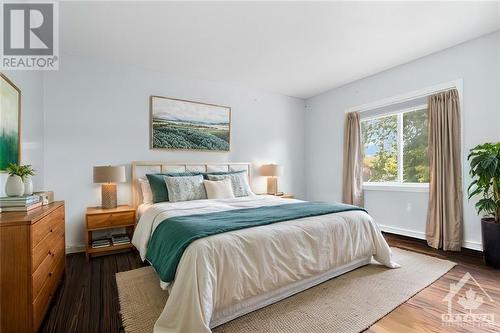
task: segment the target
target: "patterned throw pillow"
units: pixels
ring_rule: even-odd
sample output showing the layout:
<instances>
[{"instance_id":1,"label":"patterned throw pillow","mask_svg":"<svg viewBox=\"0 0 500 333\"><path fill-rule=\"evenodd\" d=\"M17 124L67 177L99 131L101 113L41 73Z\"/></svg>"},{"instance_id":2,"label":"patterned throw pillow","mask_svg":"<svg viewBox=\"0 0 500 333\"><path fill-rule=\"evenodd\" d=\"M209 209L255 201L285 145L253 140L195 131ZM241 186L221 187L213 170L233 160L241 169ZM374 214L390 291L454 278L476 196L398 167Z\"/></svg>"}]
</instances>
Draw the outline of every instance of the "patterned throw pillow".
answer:
<instances>
[{"instance_id":1,"label":"patterned throw pillow","mask_svg":"<svg viewBox=\"0 0 500 333\"><path fill-rule=\"evenodd\" d=\"M188 201L193 200L206 199L207 197L205 189L203 182L203 175L196 175L198 176L193 176L173 177L165 176L165 181L168 192L169 201L171 202Z\"/></svg>"},{"instance_id":2,"label":"patterned throw pillow","mask_svg":"<svg viewBox=\"0 0 500 333\"><path fill-rule=\"evenodd\" d=\"M147 178L152 191L153 199L153 203L164 202L169 201L168 192L165 181L164 177L167 176L173 177L194 176L202 173L182 172L172 173L168 173L146 174Z\"/></svg>"},{"instance_id":3,"label":"patterned throw pillow","mask_svg":"<svg viewBox=\"0 0 500 333\"><path fill-rule=\"evenodd\" d=\"M209 174L207 176L209 180L219 180L230 179L233 190L235 197L240 197L254 195L250 188L246 171L241 172L233 173L221 175Z\"/></svg>"}]
</instances>

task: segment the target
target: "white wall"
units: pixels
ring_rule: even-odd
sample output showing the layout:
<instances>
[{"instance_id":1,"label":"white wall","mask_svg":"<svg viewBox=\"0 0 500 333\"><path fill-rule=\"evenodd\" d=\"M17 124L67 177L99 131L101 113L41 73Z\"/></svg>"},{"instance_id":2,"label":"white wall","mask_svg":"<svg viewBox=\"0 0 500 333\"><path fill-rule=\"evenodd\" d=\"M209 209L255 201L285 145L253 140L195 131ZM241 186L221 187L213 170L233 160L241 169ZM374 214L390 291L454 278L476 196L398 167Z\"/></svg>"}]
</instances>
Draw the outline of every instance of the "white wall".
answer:
<instances>
[{"instance_id":1,"label":"white wall","mask_svg":"<svg viewBox=\"0 0 500 333\"><path fill-rule=\"evenodd\" d=\"M397 67L324 93L306 100L306 152L307 198L313 200L337 201L341 199L343 135L344 112L348 108L417 90L461 78L463 79L463 152L464 164L468 150L478 144L489 141L500 141L500 32L497 32ZM428 195L428 193L366 191L366 207L378 223L388 227L385 229L424 237ZM464 195L464 238L466 247L480 249L481 236L479 219L474 208L474 202L469 202ZM470 182L468 174L465 178L464 191ZM468 173L467 167L463 172Z\"/></svg>"},{"instance_id":2,"label":"white wall","mask_svg":"<svg viewBox=\"0 0 500 333\"><path fill-rule=\"evenodd\" d=\"M4 73L21 91L21 164L31 164L36 171L36 176L33 177L34 190L43 190L43 176L44 172L43 167L43 131L43 87L42 89L43 77L42 72L32 71L5 71ZM5 181L7 177L7 173L0 173L0 196L4 196Z\"/></svg>"},{"instance_id":3,"label":"white wall","mask_svg":"<svg viewBox=\"0 0 500 333\"><path fill-rule=\"evenodd\" d=\"M62 55L59 71L44 73L45 143L45 183L47 188L55 191L56 198L66 200L67 247L82 246L84 238L84 213L87 206L100 205L100 186L92 183L92 167L96 165L127 165L136 160L152 160L189 162L204 161L214 162L218 161L251 162L257 165L273 161L284 166L285 173L280 179L280 190L293 192L300 197L305 195L304 176L304 100L213 82L171 77L165 74L143 70L127 66L96 61L67 55ZM232 110L231 149L230 153L216 152L156 151L149 150L149 95L165 96L230 106ZM119 184L119 203L131 203L130 184ZM253 183L255 192L265 192L265 179L256 176Z\"/></svg>"}]
</instances>

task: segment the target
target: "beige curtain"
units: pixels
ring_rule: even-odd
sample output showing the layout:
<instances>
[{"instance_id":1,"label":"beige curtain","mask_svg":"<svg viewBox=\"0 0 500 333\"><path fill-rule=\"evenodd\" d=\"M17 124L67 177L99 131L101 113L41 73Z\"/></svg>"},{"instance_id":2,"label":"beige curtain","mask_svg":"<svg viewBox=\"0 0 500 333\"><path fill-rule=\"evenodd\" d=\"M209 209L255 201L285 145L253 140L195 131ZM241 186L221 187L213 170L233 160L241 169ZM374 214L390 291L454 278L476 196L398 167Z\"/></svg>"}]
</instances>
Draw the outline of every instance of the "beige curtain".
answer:
<instances>
[{"instance_id":1,"label":"beige curtain","mask_svg":"<svg viewBox=\"0 0 500 333\"><path fill-rule=\"evenodd\" d=\"M429 96L429 108L428 125L430 174L429 203L426 230L426 236L430 247L453 251L460 251L462 243L463 215L463 204L462 185L460 124L459 96L456 89Z\"/></svg>"},{"instance_id":2,"label":"beige curtain","mask_svg":"<svg viewBox=\"0 0 500 333\"><path fill-rule=\"evenodd\" d=\"M360 116L358 112L352 112L346 114L345 122L344 137L343 166L343 202L346 203L361 206L364 204L362 186L362 148L360 122Z\"/></svg>"}]
</instances>

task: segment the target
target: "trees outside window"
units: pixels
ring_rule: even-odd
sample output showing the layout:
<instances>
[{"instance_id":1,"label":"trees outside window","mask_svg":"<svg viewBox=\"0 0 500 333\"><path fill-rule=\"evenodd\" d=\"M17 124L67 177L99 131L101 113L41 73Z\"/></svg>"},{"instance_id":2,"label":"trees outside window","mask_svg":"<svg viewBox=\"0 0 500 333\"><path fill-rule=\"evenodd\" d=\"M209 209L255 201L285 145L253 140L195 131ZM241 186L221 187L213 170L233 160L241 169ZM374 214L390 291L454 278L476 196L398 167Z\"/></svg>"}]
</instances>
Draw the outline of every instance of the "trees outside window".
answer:
<instances>
[{"instance_id":1,"label":"trees outside window","mask_svg":"<svg viewBox=\"0 0 500 333\"><path fill-rule=\"evenodd\" d=\"M361 120L361 127L364 150L363 167L363 182L388 183L429 183L428 139L427 126L428 119L426 105L409 110L404 110L395 114L380 116Z\"/></svg>"}]
</instances>

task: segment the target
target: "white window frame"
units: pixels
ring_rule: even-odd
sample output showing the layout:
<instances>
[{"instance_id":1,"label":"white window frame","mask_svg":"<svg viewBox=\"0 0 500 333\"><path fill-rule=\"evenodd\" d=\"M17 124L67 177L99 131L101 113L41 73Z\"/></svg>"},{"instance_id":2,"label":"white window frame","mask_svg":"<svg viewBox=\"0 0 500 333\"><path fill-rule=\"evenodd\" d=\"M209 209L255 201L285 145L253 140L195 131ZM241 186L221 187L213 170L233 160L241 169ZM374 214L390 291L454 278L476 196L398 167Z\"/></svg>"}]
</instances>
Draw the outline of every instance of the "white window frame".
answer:
<instances>
[{"instance_id":1,"label":"white window frame","mask_svg":"<svg viewBox=\"0 0 500 333\"><path fill-rule=\"evenodd\" d=\"M358 112L362 115L364 112L405 102L417 99L417 98L426 97L439 92L451 89L457 89L460 97L461 122L461 143L460 143L462 154L462 170L467 170L468 165L466 157L464 154L464 121L463 121L465 112L464 107L463 84L463 78L458 78L454 80L437 84L420 89L392 96L375 101L366 103L361 105L353 106L346 109L344 113ZM366 190L374 190L418 192L428 192L428 185L425 183L423 187L421 183L414 186L408 185L398 185L391 183L385 185L381 183L372 183L373 185L368 184L362 187ZM466 172L462 172L462 183L465 184L466 176ZM468 199L464 190L464 199Z\"/></svg>"},{"instance_id":2,"label":"white window frame","mask_svg":"<svg viewBox=\"0 0 500 333\"><path fill-rule=\"evenodd\" d=\"M399 110L396 110L368 117L361 117L361 122L372 120L394 115L397 115L397 153L398 151L397 162L398 170L397 181L389 182L363 182L363 186L365 190L388 190L392 191L396 190L400 191L421 192L427 192L429 188L429 183L403 182L403 161L404 151L403 128L403 115L406 113L417 111L428 108L428 104L426 103L420 105Z\"/></svg>"}]
</instances>

